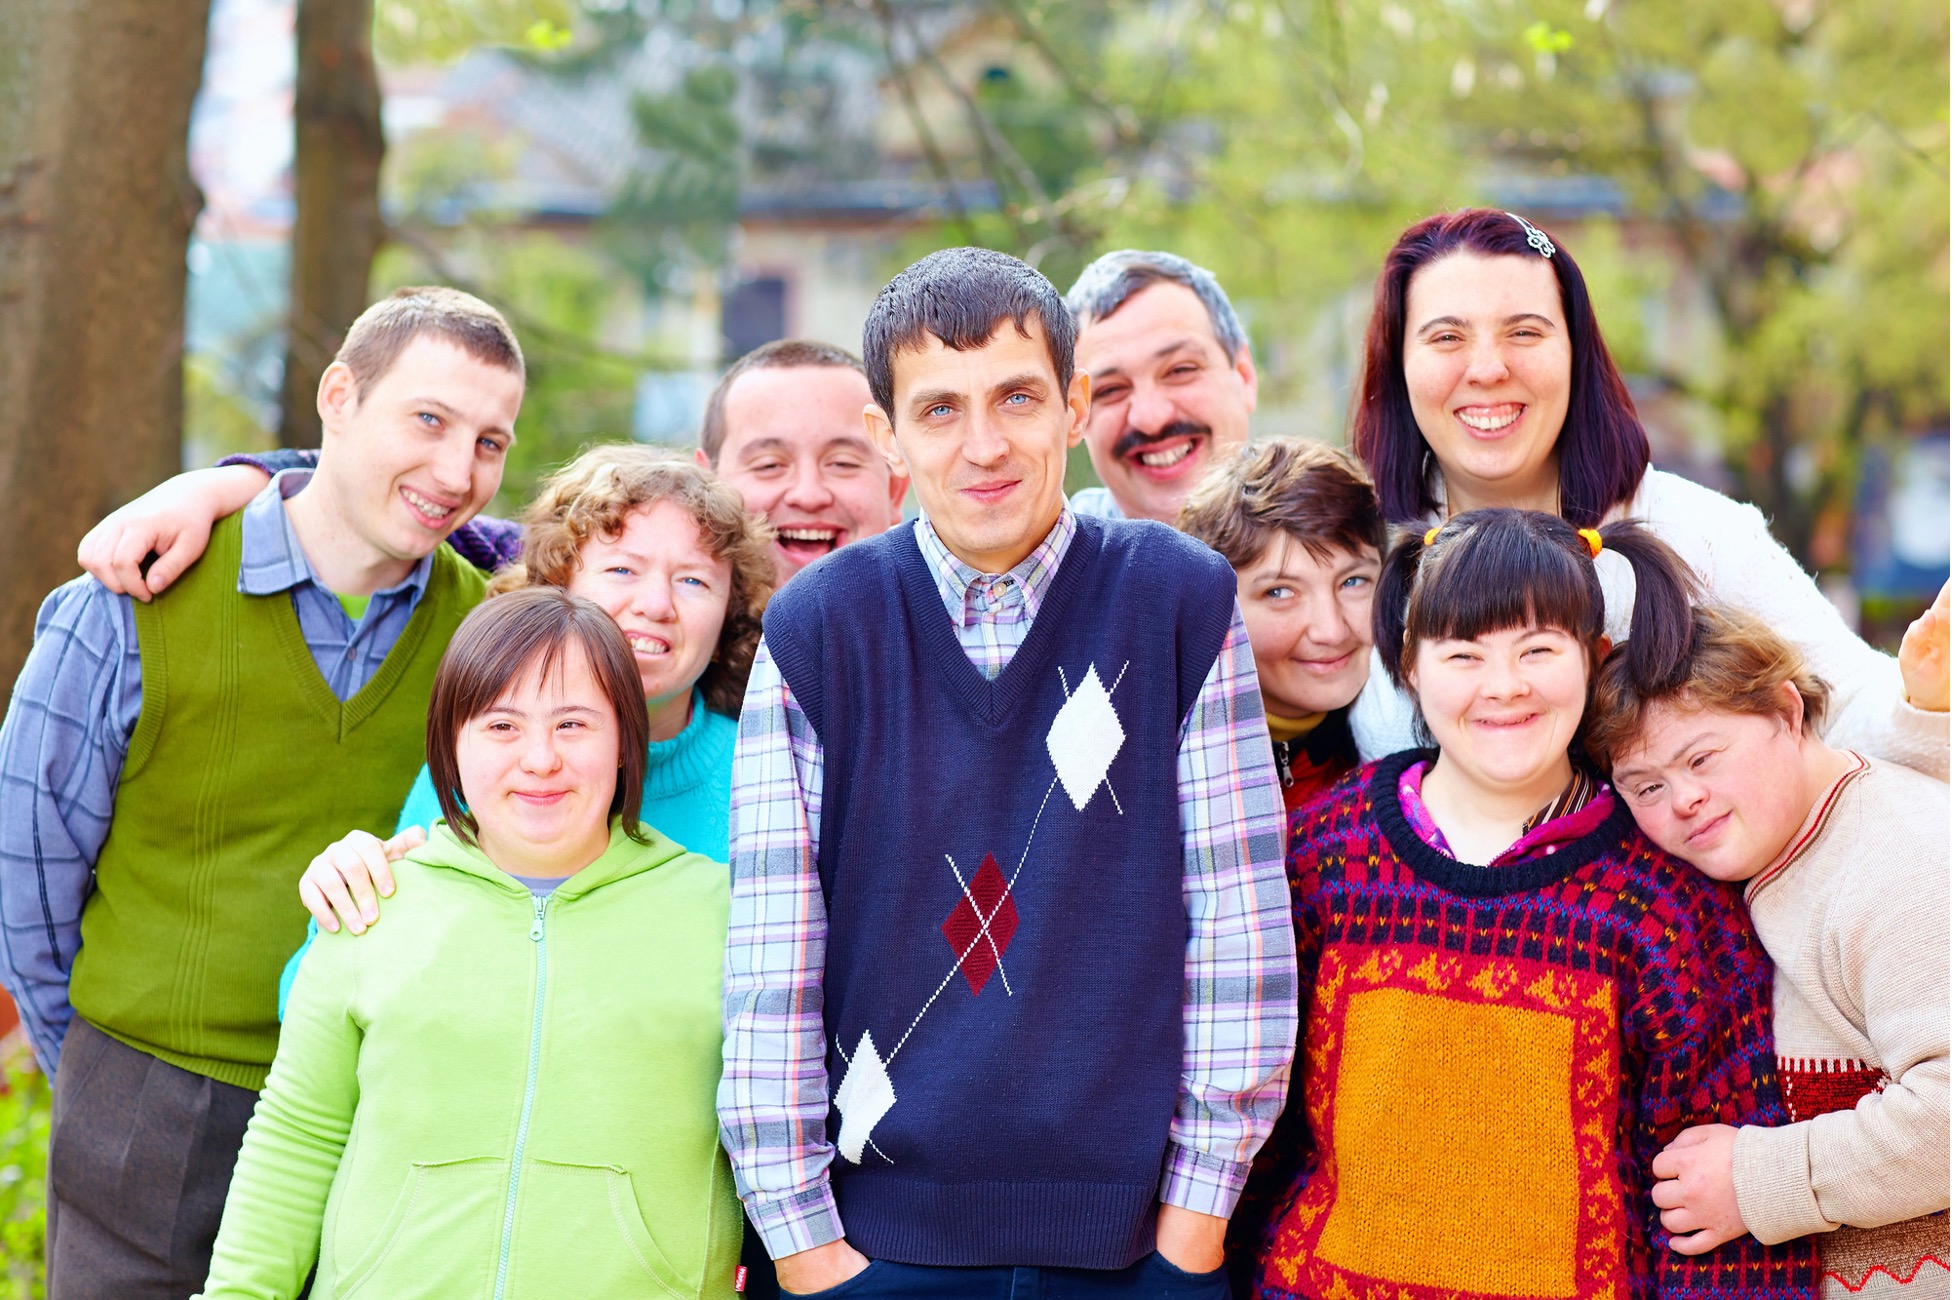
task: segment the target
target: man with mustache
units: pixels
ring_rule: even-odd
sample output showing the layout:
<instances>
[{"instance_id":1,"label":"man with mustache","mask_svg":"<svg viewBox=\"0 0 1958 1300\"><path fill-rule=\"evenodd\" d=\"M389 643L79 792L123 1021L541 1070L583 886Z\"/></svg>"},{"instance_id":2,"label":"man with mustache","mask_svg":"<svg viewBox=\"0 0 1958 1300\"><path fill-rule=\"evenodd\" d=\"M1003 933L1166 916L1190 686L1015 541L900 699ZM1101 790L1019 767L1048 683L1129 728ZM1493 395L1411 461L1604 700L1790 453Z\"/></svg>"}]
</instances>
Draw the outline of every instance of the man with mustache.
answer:
<instances>
[{"instance_id":1,"label":"man with mustache","mask_svg":"<svg viewBox=\"0 0 1958 1300\"><path fill-rule=\"evenodd\" d=\"M1248 440L1250 415L1256 405L1257 377L1244 328L1213 275L1179 256L1159 251L1120 250L1103 255L1083 271L1066 298L1080 324L1078 363L1091 382L1091 406L1086 438L1090 458L1104 486L1078 491L1070 503L1076 513L1105 518L1153 518L1173 525L1181 505L1212 464L1221 463Z\"/></svg>"}]
</instances>

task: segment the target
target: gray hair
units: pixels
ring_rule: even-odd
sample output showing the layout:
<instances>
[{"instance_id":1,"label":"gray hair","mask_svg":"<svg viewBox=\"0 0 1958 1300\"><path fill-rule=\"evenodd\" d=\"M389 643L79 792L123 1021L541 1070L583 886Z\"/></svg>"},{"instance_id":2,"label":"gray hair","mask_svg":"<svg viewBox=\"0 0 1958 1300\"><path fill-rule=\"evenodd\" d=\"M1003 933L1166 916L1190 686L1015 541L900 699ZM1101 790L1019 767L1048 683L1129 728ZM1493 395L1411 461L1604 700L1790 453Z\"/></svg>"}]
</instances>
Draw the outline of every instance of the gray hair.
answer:
<instances>
[{"instance_id":1,"label":"gray hair","mask_svg":"<svg viewBox=\"0 0 1958 1300\"><path fill-rule=\"evenodd\" d=\"M1249 349L1248 335L1218 281L1209 271L1169 252L1127 249L1104 254L1083 271L1066 296L1067 306L1084 327L1115 313L1130 298L1153 283L1175 283L1192 291L1206 308L1215 335L1228 358L1235 359L1240 350Z\"/></svg>"}]
</instances>

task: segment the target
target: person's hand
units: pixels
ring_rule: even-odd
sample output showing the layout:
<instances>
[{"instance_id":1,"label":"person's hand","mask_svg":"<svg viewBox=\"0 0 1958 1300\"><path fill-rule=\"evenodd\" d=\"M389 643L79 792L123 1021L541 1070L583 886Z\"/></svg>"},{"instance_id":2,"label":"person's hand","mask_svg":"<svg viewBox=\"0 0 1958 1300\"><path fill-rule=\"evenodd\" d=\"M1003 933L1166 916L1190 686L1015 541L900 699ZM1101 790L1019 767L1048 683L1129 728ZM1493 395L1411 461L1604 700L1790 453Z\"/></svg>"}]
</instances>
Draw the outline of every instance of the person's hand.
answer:
<instances>
[{"instance_id":1,"label":"person's hand","mask_svg":"<svg viewBox=\"0 0 1958 1300\"><path fill-rule=\"evenodd\" d=\"M423 829L413 825L385 842L365 831L355 830L314 857L299 885L301 900L323 930L337 933L343 918L352 934L359 936L379 919L377 897L390 897L396 887L389 864L427 841Z\"/></svg>"},{"instance_id":2,"label":"person's hand","mask_svg":"<svg viewBox=\"0 0 1958 1300\"><path fill-rule=\"evenodd\" d=\"M1949 712L1951 679L1950 646L1951 633L1950 582L1948 578L1935 601L1905 632L1899 652L1899 664L1904 681L1906 701L1915 707L1930 712Z\"/></svg>"},{"instance_id":3,"label":"person's hand","mask_svg":"<svg viewBox=\"0 0 1958 1300\"><path fill-rule=\"evenodd\" d=\"M1169 1263L1186 1273L1205 1275L1224 1265L1224 1245L1227 1220L1165 1203L1160 1206L1156 1235L1156 1251Z\"/></svg>"},{"instance_id":4,"label":"person's hand","mask_svg":"<svg viewBox=\"0 0 1958 1300\"><path fill-rule=\"evenodd\" d=\"M1652 1193L1653 1203L1661 1209L1660 1222L1670 1236L1670 1249L1681 1255L1700 1255L1747 1233L1738 1205L1732 1177L1734 1147L1738 1129L1725 1125L1706 1125L1685 1129L1653 1160L1653 1174L1658 1181Z\"/></svg>"},{"instance_id":5,"label":"person's hand","mask_svg":"<svg viewBox=\"0 0 1958 1300\"><path fill-rule=\"evenodd\" d=\"M111 513L87 532L78 547L77 558L82 568L112 592L147 602L179 577L205 551L214 522L243 508L266 484L269 476L251 465L236 465L193 471L173 477ZM143 561L153 552L157 557L144 572Z\"/></svg>"},{"instance_id":6,"label":"person's hand","mask_svg":"<svg viewBox=\"0 0 1958 1300\"><path fill-rule=\"evenodd\" d=\"M777 1282L782 1291L789 1294L808 1295L841 1285L868 1267L870 1261L845 1240L840 1239L821 1246L785 1256L775 1261Z\"/></svg>"}]
</instances>

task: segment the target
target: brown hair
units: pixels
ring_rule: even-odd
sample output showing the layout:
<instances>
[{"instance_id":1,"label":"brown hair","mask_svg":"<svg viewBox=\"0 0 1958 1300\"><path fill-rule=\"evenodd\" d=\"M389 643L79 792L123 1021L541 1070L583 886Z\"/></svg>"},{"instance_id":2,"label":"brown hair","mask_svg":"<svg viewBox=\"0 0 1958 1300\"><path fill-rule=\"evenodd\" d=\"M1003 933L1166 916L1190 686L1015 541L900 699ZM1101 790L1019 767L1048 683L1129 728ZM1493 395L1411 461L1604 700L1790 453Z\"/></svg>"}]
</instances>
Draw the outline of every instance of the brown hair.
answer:
<instances>
[{"instance_id":1,"label":"brown hair","mask_svg":"<svg viewBox=\"0 0 1958 1300\"><path fill-rule=\"evenodd\" d=\"M1358 461L1345 451L1306 439L1280 438L1245 447L1228 460L1212 468L1184 503L1176 523L1179 529L1218 551L1235 569L1247 568L1263 554L1275 533L1291 535L1313 558L1327 562L1338 552L1385 554L1387 532L1368 477Z\"/></svg>"},{"instance_id":2,"label":"brown hair","mask_svg":"<svg viewBox=\"0 0 1958 1300\"><path fill-rule=\"evenodd\" d=\"M1712 605L1694 609L1685 651L1677 674L1667 682L1639 684L1625 655L1617 648L1607 657L1596 679L1591 716L1585 731L1585 747L1603 771L1609 771L1613 758L1633 747L1651 707L1668 704L1763 717L1780 717L1786 702L1784 686L1793 683L1803 704L1803 730L1818 734L1829 707L1830 687L1810 670L1798 649L1756 617L1732 606Z\"/></svg>"},{"instance_id":3,"label":"brown hair","mask_svg":"<svg viewBox=\"0 0 1958 1300\"><path fill-rule=\"evenodd\" d=\"M1605 598L1590 545L1566 519L1544 512L1498 507L1465 511L1434 530L1402 534L1385 561L1373 608L1376 647L1393 684L1406 689L1420 641L1474 639L1495 631L1530 626L1558 628L1570 634L1584 649L1594 681L1597 676L1596 644L1605 631ZM1667 544L1636 523L1621 520L1598 530L1602 547L1616 552L1630 564L1635 581L1630 635L1622 647L1627 672L1646 685L1675 679L1681 665L1695 588L1691 572ZM1416 701L1416 736L1426 743L1432 740ZM1572 747L1585 734L1581 723Z\"/></svg>"},{"instance_id":4,"label":"brown hair","mask_svg":"<svg viewBox=\"0 0 1958 1300\"><path fill-rule=\"evenodd\" d=\"M709 555L730 562L731 585L716 653L697 683L709 709L737 718L761 633L761 615L774 586L775 573L770 531L763 519L749 513L735 490L695 464L637 444L604 444L588 448L548 480L524 514L524 541L521 559L493 579L493 592L529 586L567 587L580 567L580 549L589 537L617 537L629 511L663 501L675 502L696 520Z\"/></svg>"},{"instance_id":5,"label":"brown hair","mask_svg":"<svg viewBox=\"0 0 1958 1300\"><path fill-rule=\"evenodd\" d=\"M843 348L812 340L788 339L771 342L749 352L731 364L723 373L708 398L698 443L711 463L718 465L727 434L726 407L729 391L740 376L754 370L809 367L824 368L846 368L862 373L863 365L857 357Z\"/></svg>"},{"instance_id":6,"label":"brown hair","mask_svg":"<svg viewBox=\"0 0 1958 1300\"><path fill-rule=\"evenodd\" d=\"M608 815L620 818L627 836L642 843L648 840L638 821L647 759L648 723L637 669L625 637L613 620L594 603L551 588L533 588L488 599L465 618L449 644L436 673L427 721L426 757L442 814L459 839L475 847L478 825L464 803L456 754L458 735L465 724L489 710L516 683L532 673L545 678L562 669L568 648L575 644L582 651L618 722L621 762Z\"/></svg>"},{"instance_id":7,"label":"brown hair","mask_svg":"<svg viewBox=\"0 0 1958 1300\"><path fill-rule=\"evenodd\" d=\"M334 359L353 371L360 400L385 375L412 340L429 334L446 340L480 362L514 372L521 379L525 374L524 359L515 335L501 313L473 295L442 286L410 286L366 308L350 327Z\"/></svg>"}]
</instances>

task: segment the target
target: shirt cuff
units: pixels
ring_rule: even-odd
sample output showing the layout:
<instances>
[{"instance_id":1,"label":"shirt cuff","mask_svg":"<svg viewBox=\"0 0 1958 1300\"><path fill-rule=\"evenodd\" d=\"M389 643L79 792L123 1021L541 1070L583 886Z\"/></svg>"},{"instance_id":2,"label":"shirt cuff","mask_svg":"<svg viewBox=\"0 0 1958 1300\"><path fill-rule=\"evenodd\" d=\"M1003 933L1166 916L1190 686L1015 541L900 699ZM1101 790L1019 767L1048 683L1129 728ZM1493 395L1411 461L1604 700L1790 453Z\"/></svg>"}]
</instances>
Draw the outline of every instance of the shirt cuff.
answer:
<instances>
[{"instance_id":1,"label":"shirt cuff","mask_svg":"<svg viewBox=\"0 0 1958 1300\"><path fill-rule=\"evenodd\" d=\"M1830 1231L1840 1226L1822 1214L1812 1187L1807 1148L1809 1125L1800 1123L1778 1128L1742 1127L1735 1138L1732 1177L1737 1204L1744 1225L1757 1240L1770 1246L1809 1234Z\"/></svg>"},{"instance_id":2,"label":"shirt cuff","mask_svg":"<svg viewBox=\"0 0 1958 1300\"><path fill-rule=\"evenodd\" d=\"M1911 704L1900 690L1894 698L1886 742L1896 761L1924 773L1948 782L1950 778L1950 713L1923 710Z\"/></svg>"},{"instance_id":3,"label":"shirt cuff","mask_svg":"<svg viewBox=\"0 0 1958 1300\"><path fill-rule=\"evenodd\" d=\"M1194 1212L1227 1219L1235 1207L1249 1174L1250 1164L1227 1161L1172 1142L1160 1185L1159 1199L1164 1203Z\"/></svg>"},{"instance_id":4,"label":"shirt cuff","mask_svg":"<svg viewBox=\"0 0 1958 1300\"><path fill-rule=\"evenodd\" d=\"M826 1173L816 1184L799 1192L767 1200L752 1198L745 1207L772 1260L843 1239L844 1231Z\"/></svg>"}]
</instances>

